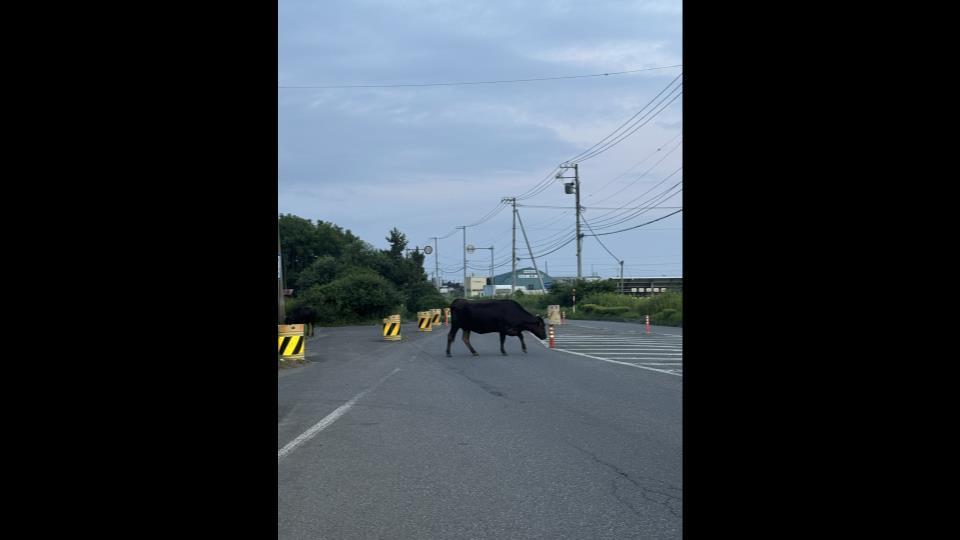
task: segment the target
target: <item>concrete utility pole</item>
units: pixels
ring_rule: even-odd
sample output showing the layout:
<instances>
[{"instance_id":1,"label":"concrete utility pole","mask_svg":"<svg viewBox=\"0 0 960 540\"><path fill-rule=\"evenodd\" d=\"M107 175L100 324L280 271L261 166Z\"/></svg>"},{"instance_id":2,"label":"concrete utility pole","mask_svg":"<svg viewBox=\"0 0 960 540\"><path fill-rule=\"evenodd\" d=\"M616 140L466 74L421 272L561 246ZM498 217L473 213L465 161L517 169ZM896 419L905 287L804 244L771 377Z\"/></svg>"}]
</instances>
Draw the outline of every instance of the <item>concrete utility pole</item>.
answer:
<instances>
[{"instance_id":1,"label":"concrete utility pole","mask_svg":"<svg viewBox=\"0 0 960 540\"><path fill-rule=\"evenodd\" d=\"M620 293L623 294L625 293L624 286L623 268L624 262L622 259L620 262Z\"/></svg>"},{"instance_id":2,"label":"concrete utility pole","mask_svg":"<svg viewBox=\"0 0 960 540\"><path fill-rule=\"evenodd\" d=\"M278 299L278 325L281 325L285 323L285 309L283 293L282 264L282 255L279 230L279 222L278 225Z\"/></svg>"},{"instance_id":3,"label":"concrete utility pole","mask_svg":"<svg viewBox=\"0 0 960 540\"><path fill-rule=\"evenodd\" d=\"M463 229L463 278L464 298L466 298L467 292L467 273L466 250L466 226L458 226L457 229Z\"/></svg>"},{"instance_id":4,"label":"concrete utility pole","mask_svg":"<svg viewBox=\"0 0 960 540\"><path fill-rule=\"evenodd\" d=\"M512 239L512 255L511 259L512 269L512 281L511 296L516 292L516 230L517 219L516 198L503 198L502 201L511 203L513 207L513 216Z\"/></svg>"},{"instance_id":5,"label":"concrete utility pole","mask_svg":"<svg viewBox=\"0 0 960 540\"><path fill-rule=\"evenodd\" d=\"M435 269L435 286L439 289L441 286L441 280L439 271L438 254L438 246L437 242L439 237L429 237L434 240Z\"/></svg>"},{"instance_id":6,"label":"concrete utility pole","mask_svg":"<svg viewBox=\"0 0 960 540\"><path fill-rule=\"evenodd\" d=\"M572 168L574 171L574 183L565 184L565 193L569 194L571 193L575 194L576 226L577 267L577 280L582 279L582 238L580 222L580 215L581 211L580 200L580 186L578 168L578 163L571 166L562 165L558 166L563 169L568 169ZM561 172L556 175L556 179L565 178L572 178L563 176Z\"/></svg>"},{"instance_id":7,"label":"concrete utility pole","mask_svg":"<svg viewBox=\"0 0 960 540\"><path fill-rule=\"evenodd\" d=\"M580 228L580 214L581 210L580 203L580 188L578 172L578 165L574 163L575 179L576 214L577 257L577 274L578 280L582 278L582 236Z\"/></svg>"}]
</instances>

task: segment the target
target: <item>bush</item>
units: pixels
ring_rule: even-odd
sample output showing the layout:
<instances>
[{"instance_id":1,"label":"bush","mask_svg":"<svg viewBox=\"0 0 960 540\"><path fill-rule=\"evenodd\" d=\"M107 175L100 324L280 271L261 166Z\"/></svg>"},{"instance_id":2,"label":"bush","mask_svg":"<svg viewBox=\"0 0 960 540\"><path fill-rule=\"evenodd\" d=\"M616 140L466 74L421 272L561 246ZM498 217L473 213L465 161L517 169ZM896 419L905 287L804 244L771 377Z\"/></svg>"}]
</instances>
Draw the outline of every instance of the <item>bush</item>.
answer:
<instances>
[{"instance_id":1,"label":"bush","mask_svg":"<svg viewBox=\"0 0 960 540\"><path fill-rule=\"evenodd\" d=\"M548 305L543 295L536 295L524 294L518 290L516 295L511 298L524 308L524 309L533 314L539 314L544 315L546 312L546 306Z\"/></svg>"},{"instance_id":2,"label":"bush","mask_svg":"<svg viewBox=\"0 0 960 540\"><path fill-rule=\"evenodd\" d=\"M576 289L576 293L579 303L594 295L605 293L613 293L615 286L612 282L606 280L594 281L579 280L575 282L553 282L549 288L549 292L544 300L544 305L559 305L563 307L569 307L573 305L573 290Z\"/></svg>"},{"instance_id":3,"label":"bush","mask_svg":"<svg viewBox=\"0 0 960 540\"><path fill-rule=\"evenodd\" d=\"M682 326L682 312L675 309L668 308L651 315L651 324L666 326Z\"/></svg>"},{"instance_id":4,"label":"bush","mask_svg":"<svg viewBox=\"0 0 960 540\"><path fill-rule=\"evenodd\" d=\"M583 297L583 303L577 302L577 314L567 309L569 318L588 318L624 320L636 322L643 322L648 313L651 317L651 323L668 326L682 326L682 293L664 293L649 297L636 297L614 293L604 292L599 292Z\"/></svg>"},{"instance_id":5,"label":"bush","mask_svg":"<svg viewBox=\"0 0 960 540\"><path fill-rule=\"evenodd\" d=\"M592 303L587 303L579 306L579 307L584 313L600 315L617 315L622 317L628 313L631 308L627 306L604 306Z\"/></svg>"},{"instance_id":6,"label":"bush","mask_svg":"<svg viewBox=\"0 0 960 540\"><path fill-rule=\"evenodd\" d=\"M417 312L431 309L449 307L450 301L443 295L429 282L419 282L407 286L404 291L405 305L407 311L406 315L411 316Z\"/></svg>"},{"instance_id":7,"label":"bush","mask_svg":"<svg viewBox=\"0 0 960 540\"><path fill-rule=\"evenodd\" d=\"M339 278L326 285L316 285L307 290L298 300L295 307L309 306L316 311L317 322L323 324L340 324L363 323L382 318L397 313L403 300L401 295L392 284L382 277L372 272L359 272L352 275Z\"/></svg>"},{"instance_id":8,"label":"bush","mask_svg":"<svg viewBox=\"0 0 960 540\"><path fill-rule=\"evenodd\" d=\"M579 306L582 311L586 313L594 313L597 309L598 308L602 307L597 304L590 303L586 303Z\"/></svg>"}]
</instances>

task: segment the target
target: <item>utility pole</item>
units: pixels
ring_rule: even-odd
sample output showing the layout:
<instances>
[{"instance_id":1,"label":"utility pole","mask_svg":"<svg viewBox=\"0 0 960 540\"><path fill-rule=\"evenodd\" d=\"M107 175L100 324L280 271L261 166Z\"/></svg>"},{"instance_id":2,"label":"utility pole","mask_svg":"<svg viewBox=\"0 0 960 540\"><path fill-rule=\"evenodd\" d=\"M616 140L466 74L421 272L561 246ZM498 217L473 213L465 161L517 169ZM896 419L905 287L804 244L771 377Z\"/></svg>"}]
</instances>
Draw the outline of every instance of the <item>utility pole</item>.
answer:
<instances>
[{"instance_id":1,"label":"utility pole","mask_svg":"<svg viewBox=\"0 0 960 540\"><path fill-rule=\"evenodd\" d=\"M512 280L511 297L516 291L516 229L517 219L516 198L503 198L502 201L512 203L513 209L512 247L512 254L511 258L512 268Z\"/></svg>"},{"instance_id":2,"label":"utility pole","mask_svg":"<svg viewBox=\"0 0 960 540\"><path fill-rule=\"evenodd\" d=\"M281 325L285 323L285 308L283 294L282 263L282 255L279 230L279 221L278 224L278 281L278 325Z\"/></svg>"},{"instance_id":3,"label":"utility pole","mask_svg":"<svg viewBox=\"0 0 960 540\"><path fill-rule=\"evenodd\" d=\"M562 165L558 166L563 169L574 169L574 183L565 183L565 194L575 193L576 227L577 265L577 280L582 279L582 238L580 222L580 215L581 211L580 200L580 186L578 168L578 163L571 166ZM572 178L563 176L561 172L556 175L556 179L565 178Z\"/></svg>"},{"instance_id":4,"label":"utility pole","mask_svg":"<svg viewBox=\"0 0 960 540\"><path fill-rule=\"evenodd\" d=\"M578 165L574 163L575 179L576 213L577 258L577 271L578 280L582 278L582 237L580 227L580 186L578 172Z\"/></svg>"},{"instance_id":5,"label":"utility pole","mask_svg":"<svg viewBox=\"0 0 960 540\"><path fill-rule=\"evenodd\" d=\"M623 294L625 293L624 286L623 268L624 262L622 259L620 262L620 293Z\"/></svg>"},{"instance_id":6,"label":"utility pole","mask_svg":"<svg viewBox=\"0 0 960 540\"><path fill-rule=\"evenodd\" d=\"M467 296L467 274L466 251L466 226L458 226L457 229L463 229L463 284L464 298L468 297Z\"/></svg>"},{"instance_id":7,"label":"utility pole","mask_svg":"<svg viewBox=\"0 0 960 540\"><path fill-rule=\"evenodd\" d=\"M441 286L441 280L439 271L438 254L438 247L437 243L438 239L437 237L429 237L434 240L435 269L435 286L439 289Z\"/></svg>"}]
</instances>

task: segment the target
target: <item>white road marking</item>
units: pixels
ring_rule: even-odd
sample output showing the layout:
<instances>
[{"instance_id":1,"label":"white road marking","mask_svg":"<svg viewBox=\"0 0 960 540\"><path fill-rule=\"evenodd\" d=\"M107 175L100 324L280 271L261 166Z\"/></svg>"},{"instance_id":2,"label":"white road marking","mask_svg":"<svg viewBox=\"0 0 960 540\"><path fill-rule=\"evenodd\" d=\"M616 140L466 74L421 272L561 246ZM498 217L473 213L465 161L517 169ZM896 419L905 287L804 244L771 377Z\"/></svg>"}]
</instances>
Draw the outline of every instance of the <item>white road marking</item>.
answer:
<instances>
[{"instance_id":1,"label":"white road marking","mask_svg":"<svg viewBox=\"0 0 960 540\"><path fill-rule=\"evenodd\" d=\"M682 354L682 349L657 349L635 348L618 348L616 349L600 347L576 346L572 346L560 343L556 343L554 346L567 349L588 351L591 350L599 352L599 351L610 352L611 354L637 352L644 352L652 354L663 354L678 355Z\"/></svg>"},{"instance_id":2,"label":"white road marking","mask_svg":"<svg viewBox=\"0 0 960 540\"><path fill-rule=\"evenodd\" d=\"M295 447L312 438L318 433L329 426L353 407L355 403L365 395L378 387L388 378L400 370L400 367L396 369L381 379L372 387L359 393L343 405L339 407L278 451L278 460L292 451Z\"/></svg>"},{"instance_id":3,"label":"white road marking","mask_svg":"<svg viewBox=\"0 0 960 540\"><path fill-rule=\"evenodd\" d=\"M671 365L677 365L682 366L682 363L672 362L664 362L660 363L648 362L637 362L637 364L642 365L664 365L662 366Z\"/></svg>"},{"instance_id":4,"label":"white road marking","mask_svg":"<svg viewBox=\"0 0 960 540\"><path fill-rule=\"evenodd\" d=\"M595 348L582 348L560 347L570 350L601 353L613 355L636 354L644 354L656 356L656 355L665 356L682 356L683 352L675 352L653 351L643 349L621 350L615 350Z\"/></svg>"},{"instance_id":5,"label":"white road marking","mask_svg":"<svg viewBox=\"0 0 960 540\"><path fill-rule=\"evenodd\" d=\"M682 369L659 369L651 366L682 366L682 362L671 362L682 358L682 335L660 334L652 334L663 337L650 337L651 334L623 332L617 334L580 334L576 333L555 336L555 350L612 363L674 375L682 377ZM621 357L617 360L586 353L594 353ZM549 340L538 340L542 346L549 349ZM595 329L599 328L582 325L570 325ZM623 361L634 359L635 363ZM650 360L664 360L664 362L655 362ZM665 337L677 339L662 339Z\"/></svg>"},{"instance_id":6,"label":"white road marking","mask_svg":"<svg viewBox=\"0 0 960 540\"><path fill-rule=\"evenodd\" d=\"M639 365L605 358L567 350L554 348L554 350L582 356L612 363L643 369L664 373L680 376L682 375L673 371L653 368L642 365Z\"/></svg>"}]
</instances>

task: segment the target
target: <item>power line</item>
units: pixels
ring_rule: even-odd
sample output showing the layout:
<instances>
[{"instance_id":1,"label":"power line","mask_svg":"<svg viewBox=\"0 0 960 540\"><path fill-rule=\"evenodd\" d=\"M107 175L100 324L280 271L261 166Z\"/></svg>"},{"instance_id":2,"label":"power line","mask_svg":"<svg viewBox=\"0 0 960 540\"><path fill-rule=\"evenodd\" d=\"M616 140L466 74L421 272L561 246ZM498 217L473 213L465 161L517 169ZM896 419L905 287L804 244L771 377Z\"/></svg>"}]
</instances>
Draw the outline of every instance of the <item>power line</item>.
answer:
<instances>
[{"instance_id":1,"label":"power line","mask_svg":"<svg viewBox=\"0 0 960 540\"><path fill-rule=\"evenodd\" d=\"M554 249L548 252L542 253L535 255L535 257L540 258L555 252L564 247L575 240L576 240L576 235L575 235L561 245Z\"/></svg>"},{"instance_id":2,"label":"power line","mask_svg":"<svg viewBox=\"0 0 960 540\"><path fill-rule=\"evenodd\" d=\"M533 187L522 194L515 197L518 201L528 199L533 197L544 191L545 189L551 185L555 177L555 173L560 170L559 167L554 167L547 176Z\"/></svg>"},{"instance_id":3,"label":"power line","mask_svg":"<svg viewBox=\"0 0 960 540\"><path fill-rule=\"evenodd\" d=\"M483 218L476 222L465 226L467 227L473 227L481 224L495 216L498 213L504 209L507 205L501 201L496 208L495 208L490 212Z\"/></svg>"},{"instance_id":4,"label":"power line","mask_svg":"<svg viewBox=\"0 0 960 540\"><path fill-rule=\"evenodd\" d=\"M605 250L618 262L618 265L622 261L612 253L594 233L594 237L603 248ZM591 226L585 217L581 216L584 222L591 231L594 232Z\"/></svg>"},{"instance_id":5,"label":"power line","mask_svg":"<svg viewBox=\"0 0 960 540\"><path fill-rule=\"evenodd\" d=\"M640 207L631 207L627 208L623 207L612 207L582 206L581 204L583 210L587 210L591 209L596 210L618 210L622 209L631 210L643 208L647 208L646 206ZM518 207L546 209L571 210L569 206L558 206L536 205L525 205L517 204ZM683 208L681 207L662 207L658 206L655 208L666 208L670 209Z\"/></svg>"},{"instance_id":6,"label":"power line","mask_svg":"<svg viewBox=\"0 0 960 540\"><path fill-rule=\"evenodd\" d=\"M538 78L505 80L458 82L431 83L396 84L376 85L334 85L312 86L288 85L278 85L278 89L337 89L360 88L385 88L408 87L450 86L467 85L494 84L528 82L596 77L603 77L679 67L682 67L682 63L677 65L663 66L616 72L593 74Z\"/></svg>"},{"instance_id":7,"label":"power line","mask_svg":"<svg viewBox=\"0 0 960 540\"><path fill-rule=\"evenodd\" d=\"M641 179L646 176L671 155L676 150L682 145L682 140L678 144L671 149L659 160L643 173L631 182L620 188L620 189L605 197L594 202L599 203L610 199L635 184ZM648 190L644 194L650 191ZM640 195L642 198L643 194Z\"/></svg>"},{"instance_id":8,"label":"power line","mask_svg":"<svg viewBox=\"0 0 960 540\"><path fill-rule=\"evenodd\" d=\"M682 135L682 132L675 135L665 142L660 145L652 152L645 157L645 158L631 166L625 171L605 184L587 197L592 197L602 191L615 181L624 176L632 170L646 161L660 151L674 140Z\"/></svg>"},{"instance_id":9,"label":"power line","mask_svg":"<svg viewBox=\"0 0 960 540\"><path fill-rule=\"evenodd\" d=\"M667 108L682 95L682 90L662 107L640 123L640 120L631 127L631 131L625 133L621 135L616 139L611 141L604 146L583 157L576 159L573 163L578 164L588 159L590 159L606 151L615 146L624 140L651 121ZM679 86L670 92L670 95L679 88ZM664 100L668 99L665 96Z\"/></svg>"},{"instance_id":10,"label":"power line","mask_svg":"<svg viewBox=\"0 0 960 540\"><path fill-rule=\"evenodd\" d=\"M624 203L618 210L627 208L628 206L644 196L651 191L662 184L682 170L683 166L682 165L666 177L643 193ZM619 217L616 215L617 209L597 216L595 222L610 221ZM646 202L646 206L655 199L660 196L669 191L669 189L653 197ZM623 215L624 213L619 214Z\"/></svg>"},{"instance_id":11,"label":"power line","mask_svg":"<svg viewBox=\"0 0 960 540\"><path fill-rule=\"evenodd\" d=\"M597 227L602 230L610 228L617 225L631 220L643 214L656 207L655 205L643 210L639 210L631 214L627 215L621 214L620 218L616 217L607 218L603 226ZM682 188L669 196L663 197L668 193L680 185L683 182L681 181L662 192L653 198L665 197L660 202L668 200L682 193Z\"/></svg>"},{"instance_id":12,"label":"power line","mask_svg":"<svg viewBox=\"0 0 960 540\"><path fill-rule=\"evenodd\" d=\"M661 217L642 224L612 232L595 234L590 236L600 236L604 235L615 234L629 230L635 229L664 219L678 213L684 211L681 209Z\"/></svg>"},{"instance_id":13,"label":"power line","mask_svg":"<svg viewBox=\"0 0 960 540\"><path fill-rule=\"evenodd\" d=\"M680 94L676 95L672 100L659 110L654 112L652 116L647 117L650 113L637 119L643 112L682 77L682 73L675 78L645 105L638 111L612 132L595 144L564 162L565 163L577 163L596 156L617 144L631 135L644 125L654 118L674 101ZM522 194L515 197L517 201L531 198L541 193L551 185L554 175L560 168L559 166L553 168L546 177ZM653 106L654 109L681 87L682 83L672 89L660 102ZM629 125L626 129L631 131L617 135L624 127ZM607 140L614 136L614 140Z\"/></svg>"},{"instance_id":14,"label":"power line","mask_svg":"<svg viewBox=\"0 0 960 540\"><path fill-rule=\"evenodd\" d=\"M631 122L654 102L661 95L671 87L682 77L682 73L675 78L645 105L612 132L592 146L569 159L565 163L575 162L583 156L595 150Z\"/></svg>"}]
</instances>

